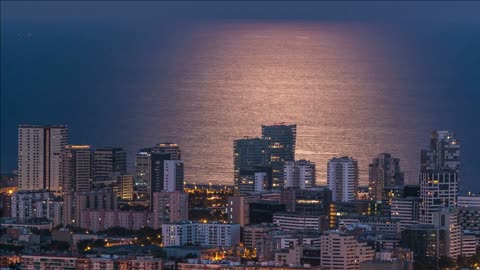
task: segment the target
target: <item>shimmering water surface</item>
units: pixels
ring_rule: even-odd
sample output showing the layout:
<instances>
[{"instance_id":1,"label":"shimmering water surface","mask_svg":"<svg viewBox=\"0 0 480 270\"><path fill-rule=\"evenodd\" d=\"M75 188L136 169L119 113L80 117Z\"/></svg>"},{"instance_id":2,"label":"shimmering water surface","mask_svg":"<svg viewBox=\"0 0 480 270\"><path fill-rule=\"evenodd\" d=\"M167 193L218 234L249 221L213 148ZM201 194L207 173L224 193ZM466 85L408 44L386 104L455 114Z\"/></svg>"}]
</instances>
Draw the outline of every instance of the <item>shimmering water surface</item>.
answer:
<instances>
[{"instance_id":1,"label":"shimmering water surface","mask_svg":"<svg viewBox=\"0 0 480 270\"><path fill-rule=\"evenodd\" d=\"M474 78L472 69L478 69L479 32L468 27L459 34L458 28L435 32L430 29L411 31L399 28L365 23L258 21L203 21L178 25L174 30L162 25L122 26L106 24L97 25L73 22L62 24L51 22L36 23L12 22L2 29L1 167L4 172L16 166L16 128L19 123L68 124L70 128L70 143L89 143L95 146L124 146L128 151L131 171L136 150L159 142L172 141L179 143L183 152L186 180L190 182L232 184L232 141L243 136L261 136L261 124L279 122L296 123L298 136L296 158L316 161L318 178L322 184L325 180L327 160L335 156L348 155L358 159L361 170L361 182L365 185L368 175L368 163L377 153L388 152L401 159L401 165L410 183L417 181L420 148L427 146L431 129L453 129L463 143L463 189L480 188L478 183L480 147L475 137L479 135L478 82Z\"/></svg>"}]
</instances>

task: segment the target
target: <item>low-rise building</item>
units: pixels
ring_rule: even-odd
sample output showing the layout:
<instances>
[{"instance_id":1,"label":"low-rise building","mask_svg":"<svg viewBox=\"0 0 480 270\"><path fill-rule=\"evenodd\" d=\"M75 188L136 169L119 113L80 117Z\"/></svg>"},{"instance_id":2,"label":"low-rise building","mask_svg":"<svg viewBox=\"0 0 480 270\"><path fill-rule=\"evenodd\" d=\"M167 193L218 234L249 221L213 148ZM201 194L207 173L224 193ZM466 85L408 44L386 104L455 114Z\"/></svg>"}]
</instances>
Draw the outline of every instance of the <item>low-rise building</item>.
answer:
<instances>
[{"instance_id":1,"label":"low-rise building","mask_svg":"<svg viewBox=\"0 0 480 270\"><path fill-rule=\"evenodd\" d=\"M77 257L61 256L53 256L43 255L39 256L29 255L22 255L21 258L22 269L51 269L76 270L76 263Z\"/></svg>"},{"instance_id":2,"label":"low-rise building","mask_svg":"<svg viewBox=\"0 0 480 270\"><path fill-rule=\"evenodd\" d=\"M467 257L468 257L472 256L476 254L477 244L476 236L474 232L468 231L464 231L462 232L461 241L461 255Z\"/></svg>"},{"instance_id":3,"label":"low-rise building","mask_svg":"<svg viewBox=\"0 0 480 270\"><path fill-rule=\"evenodd\" d=\"M239 244L240 240L240 224L209 223L202 223L189 221L162 225L162 242L164 247L173 246L180 246L188 244L193 244L203 246L213 246L230 247Z\"/></svg>"},{"instance_id":4,"label":"low-rise building","mask_svg":"<svg viewBox=\"0 0 480 270\"><path fill-rule=\"evenodd\" d=\"M95 232L105 230L112 227L120 227L133 230L137 230L146 227L150 227L153 225L152 218L152 213L149 211L136 211L104 210L84 209L80 211L80 227Z\"/></svg>"},{"instance_id":5,"label":"low-rise building","mask_svg":"<svg viewBox=\"0 0 480 270\"><path fill-rule=\"evenodd\" d=\"M330 231L321 236L321 248L320 246L321 254L321 266L327 269L336 270L342 270L346 269L351 270L355 270L359 269L359 265L360 263L372 260L374 256L374 250L365 243L357 241L354 236L347 235L339 231Z\"/></svg>"},{"instance_id":6,"label":"low-rise building","mask_svg":"<svg viewBox=\"0 0 480 270\"><path fill-rule=\"evenodd\" d=\"M262 224L246 226L245 226L243 230L243 243L246 248L252 249L256 248L257 242L257 240L262 238L263 236L267 235L273 230L277 230L280 228L279 227L273 224L264 223Z\"/></svg>"},{"instance_id":7,"label":"low-rise building","mask_svg":"<svg viewBox=\"0 0 480 270\"><path fill-rule=\"evenodd\" d=\"M328 216L312 215L306 215L299 213L291 213L282 212L273 214L273 223L283 229L296 230L312 230L316 231L323 230L328 230L329 227Z\"/></svg>"}]
</instances>

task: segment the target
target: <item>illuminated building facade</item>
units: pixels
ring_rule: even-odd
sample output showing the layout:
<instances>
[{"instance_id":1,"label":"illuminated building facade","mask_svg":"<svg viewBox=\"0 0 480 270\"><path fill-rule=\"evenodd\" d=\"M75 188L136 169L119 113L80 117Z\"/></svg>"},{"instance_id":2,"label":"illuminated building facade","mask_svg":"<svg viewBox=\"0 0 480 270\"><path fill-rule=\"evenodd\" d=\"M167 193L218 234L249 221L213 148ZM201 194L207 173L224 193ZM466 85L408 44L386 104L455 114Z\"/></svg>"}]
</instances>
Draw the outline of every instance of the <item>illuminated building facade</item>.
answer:
<instances>
[{"instance_id":1,"label":"illuminated building facade","mask_svg":"<svg viewBox=\"0 0 480 270\"><path fill-rule=\"evenodd\" d=\"M433 214L434 225L439 229L445 231L445 256L456 259L461 253L461 227L459 223L458 208L444 208Z\"/></svg>"},{"instance_id":2,"label":"illuminated building facade","mask_svg":"<svg viewBox=\"0 0 480 270\"><path fill-rule=\"evenodd\" d=\"M391 200L390 207L390 214L391 218L400 222L400 226L402 230L410 225L419 224L419 199L416 197L409 197L407 198L395 198Z\"/></svg>"},{"instance_id":3,"label":"illuminated building facade","mask_svg":"<svg viewBox=\"0 0 480 270\"><path fill-rule=\"evenodd\" d=\"M68 130L66 126L53 126L31 125L20 125L18 132L18 170L19 190L50 190L60 195L62 191L61 153L68 142Z\"/></svg>"},{"instance_id":4,"label":"illuminated building facade","mask_svg":"<svg viewBox=\"0 0 480 270\"><path fill-rule=\"evenodd\" d=\"M272 167L272 187L276 189L284 187L284 166L286 161L295 161L296 132L296 124L288 125L281 123L283 124L266 125L262 125L262 138L268 142L270 153L270 163Z\"/></svg>"},{"instance_id":5,"label":"illuminated building facade","mask_svg":"<svg viewBox=\"0 0 480 270\"><path fill-rule=\"evenodd\" d=\"M183 190L184 178L183 168L183 163L181 160L181 152L179 146L174 143L167 142L158 144L153 147L149 148L140 149L136 156L135 164L136 170L136 178L135 185L139 191L138 194L140 199L147 199L151 202L154 192L161 192L166 188L171 191L178 190Z\"/></svg>"},{"instance_id":6,"label":"illuminated building facade","mask_svg":"<svg viewBox=\"0 0 480 270\"><path fill-rule=\"evenodd\" d=\"M314 189L305 190L299 189L290 189L282 190L280 202L286 205L286 211L291 212L297 212L302 214L315 215L328 215L330 210L330 206L332 202L332 193L329 189L325 188L316 188Z\"/></svg>"},{"instance_id":7,"label":"illuminated building facade","mask_svg":"<svg viewBox=\"0 0 480 270\"><path fill-rule=\"evenodd\" d=\"M270 164L270 151L268 141L260 138L244 138L242 139L234 140L233 145L234 176L234 184L236 191L239 191L242 184L246 185L245 181L250 181L249 186L254 187L254 180L251 172L258 168L268 167Z\"/></svg>"},{"instance_id":8,"label":"illuminated building facade","mask_svg":"<svg viewBox=\"0 0 480 270\"><path fill-rule=\"evenodd\" d=\"M126 167L126 153L123 148L115 147L107 147L105 148L99 148L94 151L93 156L93 174L94 182L96 178L109 178L113 172L114 173L126 174L127 170Z\"/></svg>"},{"instance_id":9,"label":"illuminated building facade","mask_svg":"<svg viewBox=\"0 0 480 270\"><path fill-rule=\"evenodd\" d=\"M246 195L253 192L261 192L271 190L272 186L272 168L267 166L266 167L260 166L253 166L249 169L240 169L239 181L235 191L241 195Z\"/></svg>"},{"instance_id":10,"label":"illuminated building facade","mask_svg":"<svg viewBox=\"0 0 480 270\"><path fill-rule=\"evenodd\" d=\"M447 207L457 207L457 199L459 188L460 150L460 142L455 138L455 134L449 131L433 131L431 137L429 150L422 150L421 155L420 195L420 223L433 224L433 214L442 208Z\"/></svg>"},{"instance_id":11,"label":"illuminated building facade","mask_svg":"<svg viewBox=\"0 0 480 270\"><path fill-rule=\"evenodd\" d=\"M117 197L123 200L133 200L133 187L134 183L133 176L131 175L125 174L121 174L115 173L117 174L112 174L112 177L117 180L116 181L113 186L113 190L117 195Z\"/></svg>"},{"instance_id":12,"label":"illuminated building facade","mask_svg":"<svg viewBox=\"0 0 480 270\"><path fill-rule=\"evenodd\" d=\"M322 235L320 241L321 249L320 260L322 268L334 270L354 270L359 269L359 263L372 260L374 256L374 250L365 243L359 242L356 240L354 236L345 235L338 231L329 231Z\"/></svg>"},{"instance_id":13,"label":"illuminated building facade","mask_svg":"<svg viewBox=\"0 0 480 270\"><path fill-rule=\"evenodd\" d=\"M447 207L457 207L458 185L458 174L454 171L442 171L440 172L425 172L421 174L420 183L420 189L421 193L420 200L420 214L419 221L423 224L433 224L433 214L442 208Z\"/></svg>"},{"instance_id":14,"label":"illuminated building facade","mask_svg":"<svg viewBox=\"0 0 480 270\"><path fill-rule=\"evenodd\" d=\"M386 200L385 189L390 189L395 187L399 187L403 188L404 182L404 176L400 169L400 160L391 156L391 154L386 153L382 153L377 156L369 166L369 193L370 199L375 200Z\"/></svg>"},{"instance_id":15,"label":"illuminated building facade","mask_svg":"<svg viewBox=\"0 0 480 270\"><path fill-rule=\"evenodd\" d=\"M307 215L299 213L286 213L283 212L279 213L275 213L273 216L273 223L283 229L305 231L309 230L314 231L319 231L328 230L329 228L328 216L312 215Z\"/></svg>"},{"instance_id":16,"label":"illuminated building facade","mask_svg":"<svg viewBox=\"0 0 480 270\"><path fill-rule=\"evenodd\" d=\"M184 166L183 161L179 160L165 160L164 163L164 183L163 190L168 192L179 191L183 191L184 185Z\"/></svg>"},{"instance_id":17,"label":"illuminated building facade","mask_svg":"<svg viewBox=\"0 0 480 270\"><path fill-rule=\"evenodd\" d=\"M431 136L430 143L430 148L427 150L421 150L421 172L430 171L436 171L443 170L454 171L458 173L460 169L460 142L456 138L455 134L450 131L433 131Z\"/></svg>"},{"instance_id":18,"label":"illuminated building facade","mask_svg":"<svg viewBox=\"0 0 480 270\"><path fill-rule=\"evenodd\" d=\"M62 183L64 192L83 192L90 191L91 185L91 147L88 145L66 145L62 153Z\"/></svg>"},{"instance_id":19,"label":"illuminated building facade","mask_svg":"<svg viewBox=\"0 0 480 270\"><path fill-rule=\"evenodd\" d=\"M237 245L240 241L240 224L208 223L186 222L178 222L180 223L162 224L162 242L164 247L173 246L180 246L190 244L194 244L202 246L229 247Z\"/></svg>"},{"instance_id":20,"label":"illuminated building facade","mask_svg":"<svg viewBox=\"0 0 480 270\"><path fill-rule=\"evenodd\" d=\"M332 201L337 202L346 202L354 200L356 197L358 187L359 179L358 163L355 159L351 158L345 156L340 158L333 158L328 161L327 172L327 181L329 189L332 191Z\"/></svg>"},{"instance_id":21,"label":"illuminated building facade","mask_svg":"<svg viewBox=\"0 0 480 270\"><path fill-rule=\"evenodd\" d=\"M316 172L315 167L315 163L311 162L307 160L300 160L296 161L286 161L284 167L284 188L290 188L288 187L304 189L307 188L311 188L315 186L315 176Z\"/></svg>"},{"instance_id":22,"label":"illuminated building facade","mask_svg":"<svg viewBox=\"0 0 480 270\"><path fill-rule=\"evenodd\" d=\"M446 240L445 230L441 230L437 228L432 224L419 224L408 227L402 231L402 247L410 249L413 253L413 257L415 261L435 263L439 257L445 254L445 238Z\"/></svg>"},{"instance_id":23,"label":"illuminated building facade","mask_svg":"<svg viewBox=\"0 0 480 270\"><path fill-rule=\"evenodd\" d=\"M162 224L169 223L173 223L188 220L188 194L182 191L168 192L163 191L153 193L153 228L160 228Z\"/></svg>"}]
</instances>

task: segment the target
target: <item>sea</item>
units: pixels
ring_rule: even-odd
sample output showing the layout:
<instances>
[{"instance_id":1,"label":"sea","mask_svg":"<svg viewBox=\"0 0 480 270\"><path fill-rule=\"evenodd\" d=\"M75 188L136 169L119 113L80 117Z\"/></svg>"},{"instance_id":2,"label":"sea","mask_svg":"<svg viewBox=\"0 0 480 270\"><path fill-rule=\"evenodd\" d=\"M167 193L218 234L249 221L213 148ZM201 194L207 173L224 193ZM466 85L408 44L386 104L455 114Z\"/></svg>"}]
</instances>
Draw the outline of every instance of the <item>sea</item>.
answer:
<instances>
[{"instance_id":1,"label":"sea","mask_svg":"<svg viewBox=\"0 0 480 270\"><path fill-rule=\"evenodd\" d=\"M162 142L174 142L179 144L185 164L185 180L189 183L208 183L229 185L233 183L233 139L261 136L261 125L283 122L297 124L296 159L306 159L316 163L318 184L325 184L328 158L350 156L358 160L360 169L360 184L368 183L368 165L377 154L387 152L400 159L401 168L405 173L407 183L418 183L420 149L428 147L431 132L438 129L454 131L461 144L461 191L480 191L480 35L478 24L385 24L350 20L214 19L196 20L143 20L126 22L118 20L11 20L1 24L1 172L8 172L16 168L18 124L66 124L69 128L69 142L73 144L89 144L94 147L119 146L127 149L129 171L134 173L134 159L136 150Z\"/></svg>"}]
</instances>

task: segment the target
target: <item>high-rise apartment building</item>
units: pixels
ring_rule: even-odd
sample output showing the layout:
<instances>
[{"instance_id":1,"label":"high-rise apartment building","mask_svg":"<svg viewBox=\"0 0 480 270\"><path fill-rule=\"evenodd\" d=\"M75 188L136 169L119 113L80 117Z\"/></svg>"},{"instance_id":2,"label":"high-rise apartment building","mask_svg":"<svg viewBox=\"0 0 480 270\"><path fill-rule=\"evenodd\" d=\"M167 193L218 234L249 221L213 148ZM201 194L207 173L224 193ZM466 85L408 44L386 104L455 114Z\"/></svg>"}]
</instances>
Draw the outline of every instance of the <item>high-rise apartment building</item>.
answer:
<instances>
[{"instance_id":1,"label":"high-rise apartment building","mask_svg":"<svg viewBox=\"0 0 480 270\"><path fill-rule=\"evenodd\" d=\"M246 195L253 192L261 192L271 190L272 186L272 177L271 179L272 172L272 168L268 166L264 167L265 166L253 166L249 169L241 169L239 176L240 177L236 187L236 193L242 195Z\"/></svg>"},{"instance_id":2,"label":"high-rise apartment building","mask_svg":"<svg viewBox=\"0 0 480 270\"><path fill-rule=\"evenodd\" d=\"M52 191L19 191L12 194L11 201L11 217L15 218L18 223L27 223L39 219L47 219L52 222L52 226L56 226L62 224L64 220L63 213L63 201L61 197L55 197Z\"/></svg>"},{"instance_id":3,"label":"high-rise apartment building","mask_svg":"<svg viewBox=\"0 0 480 270\"><path fill-rule=\"evenodd\" d=\"M116 193L117 197L123 200L133 200L133 189L134 183L133 176L128 174L112 173L111 176L113 180L115 180L114 184L113 185L113 191Z\"/></svg>"},{"instance_id":4,"label":"high-rise apartment building","mask_svg":"<svg viewBox=\"0 0 480 270\"><path fill-rule=\"evenodd\" d=\"M114 173L126 174L127 170L126 161L126 153L123 148L115 147L105 147L96 149L93 154L93 176L94 180L97 178L109 178L113 172Z\"/></svg>"},{"instance_id":5,"label":"high-rise apartment building","mask_svg":"<svg viewBox=\"0 0 480 270\"><path fill-rule=\"evenodd\" d=\"M145 199L149 199L150 194L151 172L152 168L151 163L152 160L151 155L151 148L144 148L146 149L141 149L136 153L135 164L135 185L137 189L137 193L138 199L142 200Z\"/></svg>"},{"instance_id":6,"label":"high-rise apartment building","mask_svg":"<svg viewBox=\"0 0 480 270\"><path fill-rule=\"evenodd\" d=\"M296 132L296 124L288 125L281 123L280 124L268 125L262 125L262 138L268 141L270 153L270 163L272 167L272 185L274 189L282 188L284 184L284 163L287 161L295 161Z\"/></svg>"},{"instance_id":7,"label":"high-rise apartment building","mask_svg":"<svg viewBox=\"0 0 480 270\"><path fill-rule=\"evenodd\" d=\"M168 168L168 180L167 178L168 189L172 190L178 190L183 189L183 184L184 180L183 175L183 162L180 160L181 156L181 152L179 146L174 143L161 143L149 148L140 149L136 156L135 162L136 172L136 186L138 190L139 197L151 200L153 197L153 192L160 192L165 189L166 182L165 181L166 173L165 169ZM173 162L166 162L168 161L175 161Z\"/></svg>"},{"instance_id":8,"label":"high-rise apartment building","mask_svg":"<svg viewBox=\"0 0 480 270\"><path fill-rule=\"evenodd\" d=\"M170 142L166 142L157 144L153 147L153 151L159 153L163 153L170 154L170 159L173 160L181 160L181 151L178 145L178 144Z\"/></svg>"},{"instance_id":9,"label":"high-rise apartment building","mask_svg":"<svg viewBox=\"0 0 480 270\"><path fill-rule=\"evenodd\" d=\"M391 206L390 210L390 214L391 218L400 221L400 227L402 230L410 225L414 225L419 223L419 201L418 197L408 197L406 198L395 198L391 200L390 205Z\"/></svg>"},{"instance_id":10,"label":"high-rise apartment building","mask_svg":"<svg viewBox=\"0 0 480 270\"><path fill-rule=\"evenodd\" d=\"M270 153L268 141L260 138L244 138L242 139L234 140L233 147L234 173L234 185L237 191L242 181L241 172L244 171L248 171L254 169L254 167L264 167L269 166L270 162Z\"/></svg>"},{"instance_id":11,"label":"high-rise apartment building","mask_svg":"<svg viewBox=\"0 0 480 270\"><path fill-rule=\"evenodd\" d=\"M456 138L454 133L449 131L433 131L431 137L429 150L422 150L421 155L420 195L420 223L433 224L433 214L441 209L445 207L457 207L457 200L459 188L460 152L460 143Z\"/></svg>"},{"instance_id":12,"label":"high-rise apartment building","mask_svg":"<svg viewBox=\"0 0 480 270\"><path fill-rule=\"evenodd\" d=\"M404 175L400 169L400 160L391 156L391 154L386 153L382 153L377 156L369 166L369 195L372 200L386 200L388 196L384 193L386 188L391 188L401 186L403 187L404 183Z\"/></svg>"},{"instance_id":13,"label":"high-rise apartment building","mask_svg":"<svg viewBox=\"0 0 480 270\"><path fill-rule=\"evenodd\" d=\"M443 208L438 211L433 215L434 223L435 227L441 230L445 231L445 256L455 259L461 254L461 227L459 223L459 216L457 208Z\"/></svg>"},{"instance_id":14,"label":"high-rise apartment building","mask_svg":"<svg viewBox=\"0 0 480 270\"><path fill-rule=\"evenodd\" d=\"M327 172L327 181L329 189L332 190L332 201L337 202L346 202L351 201L355 199L358 187L359 179L358 163L355 159L351 158L345 156L340 158L333 158L328 161Z\"/></svg>"},{"instance_id":15,"label":"high-rise apartment building","mask_svg":"<svg viewBox=\"0 0 480 270\"><path fill-rule=\"evenodd\" d=\"M162 224L173 223L188 220L188 194L182 191L168 192L163 191L153 193L153 228L160 228Z\"/></svg>"},{"instance_id":16,"label":"high-rise apartment building","mask_svg":"<svg viewBox=\"0 0 480 270\"><path fill-rule=\"evenodd\" d=\"M420 177L420 215L419 222L425 224L433 224L433 214L443 207L457 207L458 185L458 174L453 171L440 171L438 172L423 172Z\"/></svg>"},{"instance_id":17,"label":"high-rise apartment building","mask_svg":"<svg viewBox=\"0 0 480 270\"><path fill-rule=\"evenodd\" d=\"M310 188L315 186L315 176L316 172L315 167L315 163L311 162L307 160L299 160L297 161L286 161L284 167L284 187L287 188L291 187L296 188L304 189L306 188Z\"/></svg>"},{"instance_id":18,"label":"high-rise apartment building","mask_svg":"<svg viewBox=\"0 0 480 270\"><path fill-rule=\"evenodd\" d=\"M184 166L183 161L179 160L165 160L164 163L164 183L163 190L168 192L179 191L183 191L184 185Z\"/></svg>"},{"instance_id":19,"label":"high-rise apartment building","mask_svg":"<svg viewBox=\"0 0 480 270\"><path fill-rule=\"evenodd\" d=\"M433 131L431 136L430 143L430 148L427 150L421 150L421 172L430 171L438 171L443 170L459 172L460 166L460 142L456 138L455 134L450 131Z\"/></svg>"},{"instance_id":20,"label":"high-rise apartment building","mask_svg":"<svg viewBox=\"0 0 480 270\"><path fill-rule=\"evenodd\" d=\"M20 125L18 132L18 168L19 190L50 190L58 194L62 193L62 178L61 159L62 151L68 142L68 130L66 126L25 125Z\"/></svg>"},{"instance_id":21,"label":"high-rise apartment building","mask_svg":"<svg viewBox=\"0 0 480 270\"><path fill-rule=\"evenodd\" d=\"M91 149L89 145L66 145L62 153L62 178L63 192L82 192L89 191L91 187Z\"/></svg>"}]
</instances>

